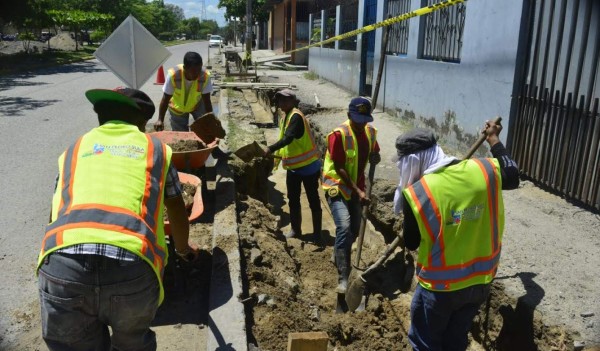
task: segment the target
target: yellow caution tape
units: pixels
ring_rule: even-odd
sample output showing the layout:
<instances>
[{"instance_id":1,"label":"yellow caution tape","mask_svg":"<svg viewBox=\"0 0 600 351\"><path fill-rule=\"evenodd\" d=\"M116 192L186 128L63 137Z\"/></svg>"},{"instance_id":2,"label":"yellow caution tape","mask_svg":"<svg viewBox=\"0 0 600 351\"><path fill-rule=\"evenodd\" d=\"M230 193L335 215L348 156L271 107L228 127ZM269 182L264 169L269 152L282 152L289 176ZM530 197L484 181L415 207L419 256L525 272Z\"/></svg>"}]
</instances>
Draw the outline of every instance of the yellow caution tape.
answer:
<instances>
[{"instance_id":1,"label":"yellow caution tape","mask_svg":"<svg viewBox=\"0 0 600 351\"><path fill-rule=\"evenodd\" d=\"M319 46L351 37L356 35L374 30L378 28L391 25L415 17L421 16L456 4L465 2L467 0L448 0L425 7L406 13L358 29L330 38L326 40L297 49L286 52L287 54L304 50L313 47Z\"/></svg>"}]
</instances>

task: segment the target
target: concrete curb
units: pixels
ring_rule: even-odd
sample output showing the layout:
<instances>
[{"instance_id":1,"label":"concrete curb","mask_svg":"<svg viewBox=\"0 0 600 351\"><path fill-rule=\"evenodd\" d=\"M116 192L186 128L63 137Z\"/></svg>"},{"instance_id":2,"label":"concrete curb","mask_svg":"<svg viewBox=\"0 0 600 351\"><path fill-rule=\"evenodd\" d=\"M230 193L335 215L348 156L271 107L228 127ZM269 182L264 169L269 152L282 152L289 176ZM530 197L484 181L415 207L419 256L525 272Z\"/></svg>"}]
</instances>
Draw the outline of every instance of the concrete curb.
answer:
<instances>
[{"instance_id":1,"label":"concrete curb","mask_svg":"<svg viewBox=\"0 0 600 351\"><path fill-rule=\"evenodd\" d=\"M240 257L239 240L235 200L235 185L233 179L224 172L219 172L215 191L216 209L213 225L212 258L212 273L209 300L209 314L208 319L209 329L207 339L207 350L211 351L218 350L231 350L244 351L248 350L244 304L239 300L243 293L242 286ZM221 90L219 106L221 116L228 115L226 91ZM224 129L228 132L227 120L222 120Z\"/></svg>"}]
</instances>

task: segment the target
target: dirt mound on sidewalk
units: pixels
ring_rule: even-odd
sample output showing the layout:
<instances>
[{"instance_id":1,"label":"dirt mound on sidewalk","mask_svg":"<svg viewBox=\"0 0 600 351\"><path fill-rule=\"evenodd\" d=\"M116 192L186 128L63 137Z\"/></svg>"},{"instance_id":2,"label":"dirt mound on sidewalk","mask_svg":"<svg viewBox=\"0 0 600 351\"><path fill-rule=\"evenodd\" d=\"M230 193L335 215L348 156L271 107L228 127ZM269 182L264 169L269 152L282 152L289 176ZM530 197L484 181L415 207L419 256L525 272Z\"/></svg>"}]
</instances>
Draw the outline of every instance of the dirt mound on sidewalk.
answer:
<instances>
[{"instance_id":1,"label":"dirt mound on sidewalk","mask_svg":"<svg viewBox=\"0 0 600 351\"><path fill-rule=\"evenodd\" d=\"M50 47L57 50L68 51L74 51L76 48L76 44L75 40L71 37L69 33L60 33L50 39Z\"/></svg>"}]
</instances>

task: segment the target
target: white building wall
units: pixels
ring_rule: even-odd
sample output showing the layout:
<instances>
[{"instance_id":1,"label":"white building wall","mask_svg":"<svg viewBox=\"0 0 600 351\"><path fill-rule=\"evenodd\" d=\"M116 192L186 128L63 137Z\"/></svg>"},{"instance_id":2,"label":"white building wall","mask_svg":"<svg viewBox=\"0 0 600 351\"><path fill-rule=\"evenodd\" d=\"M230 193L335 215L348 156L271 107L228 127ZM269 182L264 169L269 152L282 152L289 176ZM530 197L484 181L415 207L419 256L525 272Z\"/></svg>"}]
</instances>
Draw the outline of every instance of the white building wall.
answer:
<instances>
[{"instance_id":1,"label":"white building wall","mask_svg":"<svg viewBox=\"0 0 600 351\"><path fill-rule=\"evenodd\" d=\"M481 128L485 119L501 116L508 123L515 69L523 2L529 0L504 0L500 2L468 1L460 63L437 62L418 58L420 18L410 18L409 44L407 56L387 56L377 105L403 118L408 110L418 118L435 119L438 125L443 122L446 112L451 111L456 114L456 124L466 133L474 133ZM360 36L356 52L311 47L309 54L309 69L320 76L354 92L359 92L360 60ZM376 79L380 57L382 29L377 29L376 36L374 79ZM385 0L378 0L378 21L383 20ZM363 5L363 0L359 5L359 27L362 27ZM421 0L412 0L411 10L422 7Z\"/></svg>"}]
</instances>

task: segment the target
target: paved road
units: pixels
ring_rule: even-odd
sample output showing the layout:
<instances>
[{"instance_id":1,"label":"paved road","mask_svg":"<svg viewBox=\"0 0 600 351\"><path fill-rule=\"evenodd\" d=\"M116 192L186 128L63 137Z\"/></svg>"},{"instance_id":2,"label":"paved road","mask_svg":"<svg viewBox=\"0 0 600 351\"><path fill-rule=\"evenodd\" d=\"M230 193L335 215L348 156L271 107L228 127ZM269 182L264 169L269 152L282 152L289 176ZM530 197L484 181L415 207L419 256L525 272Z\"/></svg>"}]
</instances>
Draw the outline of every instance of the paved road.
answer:
<instances>
[{"instance_id":1,"label":"paved road","mask_svg":"<svg viewBox=\"0 0 600 351\"><path fill-rule=\"evenodd\" d=\"M52 193L57 170L57 159L61 152L79 136L98 124L91 105L83 95L86 90L94 88L113 88L124 84L103 65L96 60L85 62L13 76L0 77L0 177L0 261L2 268L0 291L0 343L12 339L19 327L15 322L17 315L39 308L37 301L37 281L34 274L37 257L44 232L44 226L48 221ZM176 46L169 48L173 55L164 63L165 70L181 62L186 51L195 50L205 57L207 53L207 42L201 42ZM161 87L153 84L154 76L141 88L158 104L162 95Z\"/></svg>"}]
</instances>

